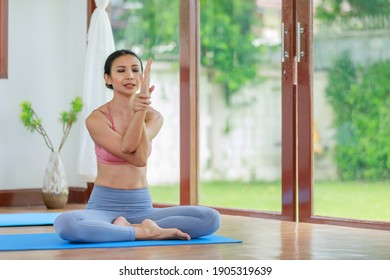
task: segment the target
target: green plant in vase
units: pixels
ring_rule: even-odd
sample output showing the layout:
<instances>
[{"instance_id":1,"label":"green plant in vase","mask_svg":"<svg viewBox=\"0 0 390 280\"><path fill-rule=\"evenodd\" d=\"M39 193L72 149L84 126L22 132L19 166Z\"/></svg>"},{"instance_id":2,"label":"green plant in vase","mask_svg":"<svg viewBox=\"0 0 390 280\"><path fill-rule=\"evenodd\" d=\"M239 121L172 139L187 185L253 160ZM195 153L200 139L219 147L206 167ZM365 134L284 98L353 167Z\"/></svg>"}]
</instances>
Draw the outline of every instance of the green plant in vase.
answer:
<instances>
[{"instance_id":1,"label":"green plant in vase","mask_svg":"<svg viewBox=\"0 0 390 280\"><path fill-rule=\"evenodd\" d=\"M69 190L65 171L60 152L63 147L73 125L77 120L77 118L83 107L83 103L81 98L77 96L71 103L71 110L61 112L59 121L62 123L63 136L57 150L56 151L47 133L43 126L42 121L35 112L32 107L32 103L28 101L24 101L20 104L21 108L20 118L24 126L31 132L37 132L42 135L46 145L51 150L49 162L46 169L42 191L44 202L48 209L62 208L67 203Z\"/></svg>"}]
</instances>

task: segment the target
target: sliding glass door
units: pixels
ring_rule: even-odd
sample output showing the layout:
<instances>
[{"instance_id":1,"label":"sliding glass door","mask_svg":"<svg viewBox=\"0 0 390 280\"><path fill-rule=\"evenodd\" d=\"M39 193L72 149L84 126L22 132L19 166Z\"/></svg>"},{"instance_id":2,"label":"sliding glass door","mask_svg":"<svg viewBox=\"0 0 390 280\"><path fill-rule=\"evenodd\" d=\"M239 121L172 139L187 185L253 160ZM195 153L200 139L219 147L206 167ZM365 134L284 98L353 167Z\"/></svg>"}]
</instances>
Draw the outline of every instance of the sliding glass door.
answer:
<instances>
[{"instance_id":1,"label":"sliding glass door","mask_svg":"<svg viewBox=\"0 0 390 280\"><path fill-rule=\"evenodd\" d=\"M268 1L244 0L230 0L224 1L200 0L200 62L199 93L199 166L200 186L199 203L218 207L281 212L282 120L282 106L281 63L280 59L281 47L281 18L282 14L281 3L272 4Z\"/></svg>"},{"instance_id":2,"label":"sliding glass door","mask_svg":"<svg viewBox=\"0 0 390 280\"><path fill-rule=\"evenodd\" d=\"M384 9L374 3L370 4L370 9L365 9L365 3L346 2L332 10L326 10L324 4L319 2L313 7L314 17L314 76L313 91L314 177L315 181L314 198L314 214L318 215L352 219L390 221L390 209L387 204L390 198L390 85L388 81L390 74L390 52L388 48L390 41L389 21L390 17L390 6Z\"/></svg>"}]
</instances>

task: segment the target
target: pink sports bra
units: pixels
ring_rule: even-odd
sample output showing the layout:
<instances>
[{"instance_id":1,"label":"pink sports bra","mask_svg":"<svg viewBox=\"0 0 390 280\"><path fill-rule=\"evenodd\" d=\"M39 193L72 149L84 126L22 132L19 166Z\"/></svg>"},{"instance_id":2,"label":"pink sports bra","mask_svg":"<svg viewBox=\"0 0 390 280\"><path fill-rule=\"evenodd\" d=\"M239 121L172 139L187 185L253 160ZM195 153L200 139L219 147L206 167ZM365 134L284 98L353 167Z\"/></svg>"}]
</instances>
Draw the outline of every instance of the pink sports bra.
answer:
<instances>
[{"instance_id":1,"label":"pink sports bra","mask_svg":"<svg viewBox=\"0 0 390 280\"><path fill-rule=\"evenodd\" d=\"M107 164L112 165L128 164L128 162L114 155L109 152L104 148L98 145L95 145L95 151L98 164L99 163ZM113 130L116 131L115 128L113 119L111 115L109 107L107 105L108 110L108 114L105 112L101 110L97 109L94 111L98 111L104 114L108 118L111 123L112 127Z\"/></svg>"}]
</instances>

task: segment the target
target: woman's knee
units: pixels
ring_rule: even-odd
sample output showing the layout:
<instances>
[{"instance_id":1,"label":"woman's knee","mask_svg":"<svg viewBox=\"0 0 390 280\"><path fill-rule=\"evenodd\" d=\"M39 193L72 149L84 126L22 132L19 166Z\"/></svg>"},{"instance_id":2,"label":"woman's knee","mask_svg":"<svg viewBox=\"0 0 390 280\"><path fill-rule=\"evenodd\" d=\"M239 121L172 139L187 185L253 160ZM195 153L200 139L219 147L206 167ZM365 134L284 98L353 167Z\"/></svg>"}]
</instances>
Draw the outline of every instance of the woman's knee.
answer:
<instances>
[{"instance_id":1,"label":"woman's knee","mask_svg":"<svg viewBox=\"0 0 390 280\"><path fill-rule=\"evenodd\" d=\"M70 241L75 241L80 239L79 232L79 228L80 228L77 221L77 214L72 212L66 212L68 213L63 213L58 216L55 220L53 224L54 228L56 232L62 239Z\"/></svg>"},{"instance_id":2,"label":"woman's knee","mask_svg":"<svg viewBox=\"0 0 390 280\"><path fill-rule=\"evenodd\" d=\"M221 218L220 213L216 210L212 208L203 206L198 206L198 209L200 213L201 219L203 220L202 225L203 231L204 231L202 235L206 235L211 234L215 232L220 228L221 222Z\"/></svg>"},{"instance_id":3,"label":"woman's knee","mask_svg":"<svg viewBox=\"0 0 390 280\"><path fill-rule=\"evenodd\" d=\"M221 217L220 213L216 210L212 208L208 208L209 214L208 213L209 221L209 226L211 231L213 232L217 231L220 227L221 223Z\"/></svg>"},{"instance_id":4,"label":"woman's knee","mask_svg":"<svg viewBox=\"0 0 390 280\"><path fill-rule=\"evenodd\" d=\"M65 231L66 234L67 228L68 230L70 223L71 225L72 218L70 214L68 213L62 213L55 219L53 224L55 231L62 237Z\"/></svg>"}]
</instances>

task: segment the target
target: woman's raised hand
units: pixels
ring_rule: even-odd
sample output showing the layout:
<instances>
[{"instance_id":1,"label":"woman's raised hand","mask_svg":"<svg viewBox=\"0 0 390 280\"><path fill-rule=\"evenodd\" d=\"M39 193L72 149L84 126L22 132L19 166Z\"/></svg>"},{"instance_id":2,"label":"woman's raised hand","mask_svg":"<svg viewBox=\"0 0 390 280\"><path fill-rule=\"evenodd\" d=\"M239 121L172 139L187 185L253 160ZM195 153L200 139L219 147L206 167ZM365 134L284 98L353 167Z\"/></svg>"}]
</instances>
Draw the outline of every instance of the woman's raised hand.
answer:
<instances>
[{"instance_id":1,"label":"woman's raised hand","mask_svg":"<svg viewBox=\"0 0 390 280\"><path fill-rule=\"evenodd\" d=\"M150 75L151 69L152 59L148 59L143 75L143 76L141 80L140 93L136 94L134 98L134 110L135 112L148 109L148 108L151 103L151 94L154 90L154 86L150 86Z\"/></svg>"},{"instance_id":2,"label":"woman's raised hand","mask_svg":"<svg viewBox=\"0 0 390 280\"><path fill-rule=\"evenodd\" d=\"M150 76L152 60L153 59L149 58L145 67L145 68L142 79L141 80L141 85L140 92L141 94L150 95L150 94L153 90L154 86L150 87Z\"/></svg>"}]
</instances>

